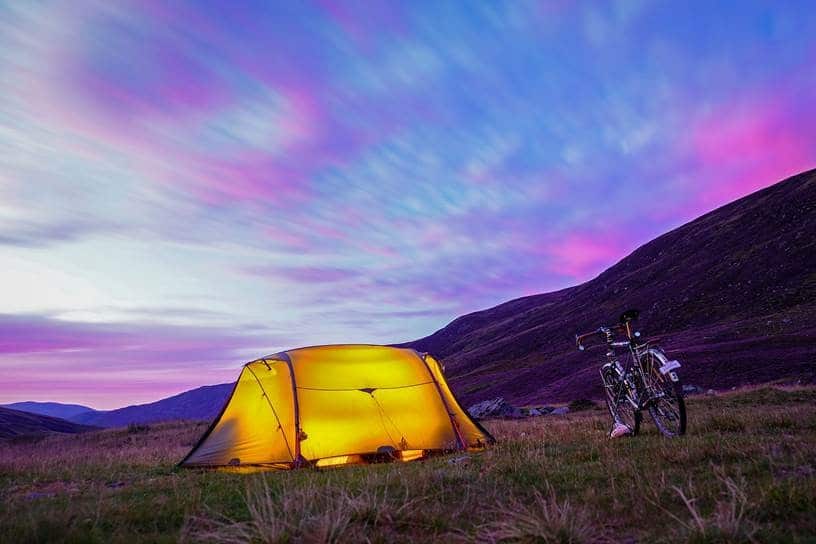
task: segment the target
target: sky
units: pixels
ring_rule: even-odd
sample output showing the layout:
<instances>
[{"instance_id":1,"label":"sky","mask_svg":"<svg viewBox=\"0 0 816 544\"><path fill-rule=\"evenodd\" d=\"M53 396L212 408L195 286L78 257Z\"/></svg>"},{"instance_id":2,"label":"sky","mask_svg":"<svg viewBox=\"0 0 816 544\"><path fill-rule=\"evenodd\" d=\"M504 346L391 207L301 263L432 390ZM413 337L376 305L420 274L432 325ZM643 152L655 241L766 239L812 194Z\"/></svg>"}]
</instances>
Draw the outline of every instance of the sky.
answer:
<instances>
[{"instance_id":1,"label":"sky","mask_svg":"<svg viewBox=\"0 0 816 544\"><path fill-rule=\"evenodd\" d=\"M590 279L648 240L739 197L816 165L816 14L810 2L517 1L501 2L192 2L64 1L0 2L0 401L53 400L107 408L154 400L200 385L233 381L244 361L288 348L325 343L394 343L426 336L460 315L521 296L567 287Z\"/></svg>"}]
</instances>

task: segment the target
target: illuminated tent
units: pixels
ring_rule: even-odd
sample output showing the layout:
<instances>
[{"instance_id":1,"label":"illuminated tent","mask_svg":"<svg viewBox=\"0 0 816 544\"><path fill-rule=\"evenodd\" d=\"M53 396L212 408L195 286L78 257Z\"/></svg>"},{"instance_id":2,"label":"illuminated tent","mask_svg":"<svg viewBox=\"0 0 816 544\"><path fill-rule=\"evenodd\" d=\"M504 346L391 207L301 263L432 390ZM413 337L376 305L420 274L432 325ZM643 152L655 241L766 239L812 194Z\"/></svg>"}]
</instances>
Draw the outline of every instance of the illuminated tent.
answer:
<instances>
[{"instance_id":1,"label":"illuminated tent","mask_svg":"<svg viewBox=\"0 0 816 544\"><path fill-rule=\"evenodd\" d=\"M246 363L222 411L198 443L180 464L187 467L246 466L275 466L290 468L313 465L318 467L392 460L408 461L436 453L482 448L495 440L461 408L445 381L441 366L432 356L409 349L366 345L337 345L293 349Z\"/></svg>"}]
</instances>

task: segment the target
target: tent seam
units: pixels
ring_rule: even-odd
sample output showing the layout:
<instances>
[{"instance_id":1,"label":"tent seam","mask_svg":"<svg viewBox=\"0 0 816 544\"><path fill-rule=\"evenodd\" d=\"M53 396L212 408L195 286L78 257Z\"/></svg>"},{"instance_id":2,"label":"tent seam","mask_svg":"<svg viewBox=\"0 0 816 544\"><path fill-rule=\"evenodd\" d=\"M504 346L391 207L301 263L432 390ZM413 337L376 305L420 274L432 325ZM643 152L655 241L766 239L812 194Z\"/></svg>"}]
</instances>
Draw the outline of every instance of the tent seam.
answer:
<instances>
[{"instance_id":1,"label":"tent seam","mask_svg":"<svg viewBox=\"0 0 816 544\"><path fill-rule=\"evenodd\" d=\"M365 388L339 388L335 389L327 388L317 388L313 387L297 386L297 389L303 390L320 391L334 392L357 391L361 391ZM379 387L373 387L372 390L392 390L416 387L436 383L432 381L428 381L420 383L401 386Z\"/></svg>"},{"instance_id":2,"label":"tent seam","mask_svg":"<svg viewBox=\"0 0 816 544\"><path fill-rule=\"evenodd\" d=\"M286 437L285 431L274 407L272 404L268 394L257 376L251 368L248 365L247 368L253 376L261 389L274 416L282 433L284 442L285 443L290 456L293 462L295 461L295 457L290 446Z\"/></svg>"},{"instance_id":3,"label":"tent seam","mask_svg":"<svg viewBox=\"0 0 816 544\"><path fill-rule=\"evenodd\" d=\"M295 430L295 452L296 456L293 463L295 468L300 467L304 460L301 451L301 432L299 404L299 400L297 390L297 386L294 367L288 352L282 352L276 355L287 364L290 374L291 385L293 398Z\"/></svg>"},{"instance_id":4,"label":"tent seam","mask_svg":"<svg viewBox=\"0 0 816 544\"><path fill-rule=\"evenodd\" d=\"M420 359L428 372L432 380L435 385L441 401L449 417L450 422L460 450L468 449L463 437L449 405L446 400L439 384L424 357L414 350L415 355Z\"/></svg>"}]
</instances>

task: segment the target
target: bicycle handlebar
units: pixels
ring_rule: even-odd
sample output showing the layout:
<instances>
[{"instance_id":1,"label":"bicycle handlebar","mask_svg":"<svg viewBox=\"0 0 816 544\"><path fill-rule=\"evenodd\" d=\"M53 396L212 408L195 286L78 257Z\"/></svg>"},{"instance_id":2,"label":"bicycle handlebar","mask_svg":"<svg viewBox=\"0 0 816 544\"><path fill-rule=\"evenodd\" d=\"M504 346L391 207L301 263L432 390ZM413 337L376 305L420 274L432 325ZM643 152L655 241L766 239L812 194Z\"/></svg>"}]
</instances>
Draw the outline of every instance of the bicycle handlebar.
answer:
<instances>
[{"instance_id":1,"label":"bicycle handlebar","mask_svg":"<svg viewBox=\"0 0 816 544\"><path fill-rule=\"evenodd\" d=\"M585 340L597 336L602 337L607 345L616 346L623 346L628 345L628 342L624 342L620 343L611 341L611 338L613 331L620 331L625 329L625 325L614 325L616 326L601 327L594 331L575 336L577 348L582 351L588 348L584 344ZM590 348L599 346L589 346Z\"/></svg>"},{"instance_id":2,"label":"bicycle handlebar","mask_svg":"<svg viewBox=\"0 0 816 544\"><path fill-rule=\"evenodd\" d=\"M605 343L608 347L624 347L635 341L635 337L641 336L639 332L632 332L630 323L639 317L639 311L635 309L629 309L621 314L619 324L611 326L603 326L594 331L575 336L577 349L582 350L586 349L584 345L584 341L595 336L602 336ZM613 332L622 332L627 336L627 341L613 341ZM589 346L593 348L598 346Z\"/></svg>"}]
</instances>

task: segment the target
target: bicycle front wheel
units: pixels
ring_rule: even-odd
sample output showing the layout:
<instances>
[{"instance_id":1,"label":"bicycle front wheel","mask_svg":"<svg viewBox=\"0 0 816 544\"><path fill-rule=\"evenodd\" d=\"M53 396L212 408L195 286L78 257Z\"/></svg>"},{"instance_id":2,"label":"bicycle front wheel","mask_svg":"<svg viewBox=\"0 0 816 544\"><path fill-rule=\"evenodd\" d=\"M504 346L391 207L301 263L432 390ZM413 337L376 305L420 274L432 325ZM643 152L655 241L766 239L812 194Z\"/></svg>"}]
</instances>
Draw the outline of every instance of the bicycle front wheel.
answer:
<instances>
[{"instance_id":1,"label":"bicycle front wheel","mask_svg":"<svg viewBox=\"0 0 816 544\"><path fill-rule=\"evenodd\" d=\"M633 436L639 433L642 417L641 412L633 408L631 402L630 404L628 391L624 382L618 378L617 374L612 370L611 366L606 366L600 370L605 390L605 398L608 409L613 420L627 425L630 429Z\"/></svg>"},{"instance_id":2,"label":"bicycle front wheel","mask_svg":"<svg viewBox=\"0 0 816 544\"><path fill-rule=\"evenodd\" d=\"M640 356L641 369L647 396L646 400L649 412L657 428L664 436L673 437L686 434L687 417L681 382L675 371L664 375L660 370L669 360L659 348L650 348Z\"/></svg>"}]
</instances>

